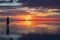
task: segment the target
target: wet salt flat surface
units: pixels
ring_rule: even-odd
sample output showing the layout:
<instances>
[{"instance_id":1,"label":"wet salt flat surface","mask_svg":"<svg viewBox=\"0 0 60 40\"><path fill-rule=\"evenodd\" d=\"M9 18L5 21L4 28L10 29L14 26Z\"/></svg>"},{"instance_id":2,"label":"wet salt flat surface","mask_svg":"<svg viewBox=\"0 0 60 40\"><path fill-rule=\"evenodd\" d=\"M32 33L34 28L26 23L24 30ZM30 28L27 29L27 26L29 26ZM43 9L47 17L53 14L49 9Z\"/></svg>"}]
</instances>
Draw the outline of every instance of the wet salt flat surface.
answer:
<instances>
[{"instance_id":1,"label":"wet salt flat surface","mask_svg":"<svg viewBox=\"0 0 60 40\"><path fill-rule=\"evenodd\" d=\"M10 22L9 29L10 27L10 34L18 34L18 35L22 33L28 34L29 33L37 33L42 34L46 33L51 34L60 34L59 30L60 32L60 21L27 21L29 22L23 21L16 21L14 22ZM6 22L0 22L0 34L6 34Z\"/></svg>"}]
</instances>

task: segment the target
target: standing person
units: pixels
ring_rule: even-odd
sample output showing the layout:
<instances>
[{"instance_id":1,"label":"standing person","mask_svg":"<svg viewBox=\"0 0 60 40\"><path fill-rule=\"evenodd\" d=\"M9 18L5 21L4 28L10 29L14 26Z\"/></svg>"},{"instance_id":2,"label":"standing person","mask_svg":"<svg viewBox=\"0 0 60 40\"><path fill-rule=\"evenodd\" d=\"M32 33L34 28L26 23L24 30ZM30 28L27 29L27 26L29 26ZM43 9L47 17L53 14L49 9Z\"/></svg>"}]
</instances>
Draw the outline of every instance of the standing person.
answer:
<instances>
[{"instance_id":1,"label":"standing person","mask_svg":"<svg viewBox=\"0 0 60 40\"><path fill-rule=\"evenodd\" d=\"M6 29L6 34L9 35L9 17L7 17L6 22L6 26L7 24Z\"/></svg>"}]
</instances>

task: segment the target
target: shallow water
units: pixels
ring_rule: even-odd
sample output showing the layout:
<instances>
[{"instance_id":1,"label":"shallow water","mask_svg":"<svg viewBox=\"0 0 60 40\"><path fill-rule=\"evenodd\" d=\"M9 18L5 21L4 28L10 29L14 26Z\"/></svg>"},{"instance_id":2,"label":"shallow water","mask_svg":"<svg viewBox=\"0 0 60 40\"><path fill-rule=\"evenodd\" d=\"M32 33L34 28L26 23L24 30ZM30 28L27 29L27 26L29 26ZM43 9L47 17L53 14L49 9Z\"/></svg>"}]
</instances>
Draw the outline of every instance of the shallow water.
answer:
<instances>
[{"instance_id":1,"label":"shallow water","mask_svg":"<svg viewBox=\"0 0 60 40\"><path fill-rule=\"evenodd\" d=\"M9 25L10 30L10 34L18 34L18 35L22 33L28 34L29 33L37 33L42 34L46 33L51 34L60 34L59 30L60 32L60 21L11 21ZM6 34L6 22L4 21L0 21L0 34Z\"/></svg>"}]
</instances>

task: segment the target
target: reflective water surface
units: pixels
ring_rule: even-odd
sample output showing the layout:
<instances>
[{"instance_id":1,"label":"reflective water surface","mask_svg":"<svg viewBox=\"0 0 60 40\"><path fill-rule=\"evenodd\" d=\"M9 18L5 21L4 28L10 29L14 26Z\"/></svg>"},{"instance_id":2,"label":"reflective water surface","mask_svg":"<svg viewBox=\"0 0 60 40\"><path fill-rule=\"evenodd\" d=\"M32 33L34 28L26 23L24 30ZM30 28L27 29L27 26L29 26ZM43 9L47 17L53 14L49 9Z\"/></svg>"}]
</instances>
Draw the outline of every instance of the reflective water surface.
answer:
<instances>
[{"instance_id":1,"label":"reflective water surface","mask_svg":"<svg viewBox=\"0 0 60 40\"><path fill-rule=\"evenodd\" d=\"M37 33L42 34L46 33L51 34L60 34L59 30L60 32L60 21L11 21L9 26L10 28L10 34L17 34L26 33L24 34L33 33ZM0 21L0 34L6 34L6 22Z\"/></svg>"}]
</instances>

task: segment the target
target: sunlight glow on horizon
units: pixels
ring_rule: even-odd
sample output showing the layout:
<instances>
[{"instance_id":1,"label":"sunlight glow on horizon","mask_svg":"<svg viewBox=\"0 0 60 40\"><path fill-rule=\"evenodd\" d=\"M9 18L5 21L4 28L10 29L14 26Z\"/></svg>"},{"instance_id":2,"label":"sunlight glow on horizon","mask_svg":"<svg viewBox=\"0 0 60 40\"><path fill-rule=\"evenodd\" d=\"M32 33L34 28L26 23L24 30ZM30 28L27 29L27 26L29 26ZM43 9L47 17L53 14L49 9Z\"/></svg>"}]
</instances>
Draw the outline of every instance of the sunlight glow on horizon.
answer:
<instances>
[{"instance_id":1,"label":"sunlight glow on horizon","mask_svg":"<svg viewBox=\"0 0 60 40\"><path fill-rule=\"evenodd\" d=\"M30 26L32 25L32 22L30 21L25 21L23 24L23 25Z\"/></svg>"},{"instance_id":2,"label":"sunlight glow on horizon","mask_svg":"<svg viewBox=\"0 0 60 40\"><path fill-rule=\"evenodd\" d=\"M22 15L17 17L19 18L17 19L23 19L25 21L20 23L19 24L27 26L31 26L32 24L32 22L28 20L31 20L32 18L32 16L30 15Z\"/></svg>"},{"instance_id":3,"label":"sunlight glow on horizon","mask_svg":"<svg viewBox=\"0 0 60 40\"><path fill-rule=\"evenodd\" d=\"M31 20L33 17L30 15L19 15L21 16L17 16L15 17L19 20L20 19L27 21Z\"/></svg>"},{"instance_id":4,"label":"sunlight glow on horizon","mask_svg":"<svg viewBox=\"0 0 60 40\"><path fill-rule=\"evenodd\" d=\"M22 16L24 20L25 19L27 21L32 19L33 18L29 15L24 15L26 16Z\"/></svg>"}]
</instances>

